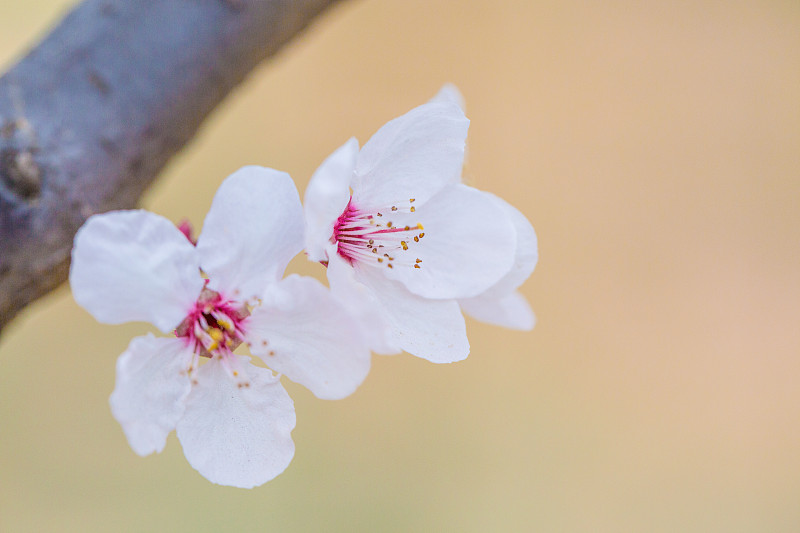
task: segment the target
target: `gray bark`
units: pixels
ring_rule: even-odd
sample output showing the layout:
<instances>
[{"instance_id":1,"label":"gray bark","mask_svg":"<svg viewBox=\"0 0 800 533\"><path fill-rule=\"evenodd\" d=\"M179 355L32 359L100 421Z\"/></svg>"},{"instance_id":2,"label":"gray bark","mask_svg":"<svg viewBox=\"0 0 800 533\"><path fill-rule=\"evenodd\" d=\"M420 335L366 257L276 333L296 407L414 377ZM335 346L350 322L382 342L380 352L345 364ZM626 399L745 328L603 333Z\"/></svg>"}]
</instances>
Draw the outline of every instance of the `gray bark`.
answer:
<instances>
[{"instance_id":1,"label":"gray bark","mask_svg":"<svg viewBox=\"0 0 800 533\"><path fill-rule=\"evenodd\" d=\"M89 215L107 210L132 207L165 164L191 139L206 116L263 59L270 56L335 0L87 0L80 4L35 48L0 79L0 329L31 302L55 288L67 278L73 235Z\"/></svg>"}]
</instances>

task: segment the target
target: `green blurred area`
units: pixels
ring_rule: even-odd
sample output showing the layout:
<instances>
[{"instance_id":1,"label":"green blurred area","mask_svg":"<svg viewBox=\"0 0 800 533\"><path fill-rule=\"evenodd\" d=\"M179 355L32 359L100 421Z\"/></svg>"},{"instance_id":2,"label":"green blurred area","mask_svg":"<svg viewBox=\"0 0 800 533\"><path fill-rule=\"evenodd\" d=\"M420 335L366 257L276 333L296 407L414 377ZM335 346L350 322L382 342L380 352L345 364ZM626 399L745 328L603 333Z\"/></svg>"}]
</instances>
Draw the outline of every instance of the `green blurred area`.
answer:
<instances>
[{"instance_id":1,"label":"green blurred area","mask_svg":"<svg viewBox=\"0 0 800 533\"><path fill-rule=\"evenodd\" d=\"M261 164L290 172L302 192L315 166L353 134L363 143L381 124L430 98L444 82L454 82L464 94L471 121L467 180L512 202L531 219L539 235L541 264L523 289L540 319L533 333L512 332L468 321L472 355L463 363L438 366L405 355L375 358L370 376L354 396L334 403L317 400L304 388L285 382L297 409L296 459L283 475L251 492L211 485L189 467L173 434L161 455L141 458L132 453L108 408L116 357L146 325L102 326L74 304L66 287L30 307L0 338L0 531L411 531L794 532L800 530L800 31L800 4L793 2L497 2L345 1L258 71L217 110L195 141L169 167L142 205L176 221L186 217L199 227L219 181L242 164ZM0 6L0 64L8 66L63 14L71 2L39 1ZM323 278L322 268L298 257L289 270Z\"/></svg>"}]
</instances>

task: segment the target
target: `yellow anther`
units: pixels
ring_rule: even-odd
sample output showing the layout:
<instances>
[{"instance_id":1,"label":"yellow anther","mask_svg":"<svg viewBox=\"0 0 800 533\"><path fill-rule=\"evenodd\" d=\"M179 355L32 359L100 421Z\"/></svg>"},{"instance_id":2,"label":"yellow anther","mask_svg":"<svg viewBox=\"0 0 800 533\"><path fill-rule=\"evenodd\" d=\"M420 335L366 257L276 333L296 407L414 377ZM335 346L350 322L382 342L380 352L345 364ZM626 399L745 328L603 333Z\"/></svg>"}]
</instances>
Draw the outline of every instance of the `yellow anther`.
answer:
<instances>
[{"instance_id":1,"label":"yellow anther","mask_svg":"<svg viewBox=\"0 0 800 533\"><path fill-rule=\"evenodd\" d=\"M410 212L415 212L415 207L413 206L410 207Z\"/></svg>"},{"instance_id":2,"label":"yellow anther","mask_svg":"<svg viewBox=\"0 0 800 533\"><path fill-rule=\"evenodd\" d=\"M419 264L414 264L414 268L419 268L417 269L421 268Z\"/></svg>"},{"instance_id":3,"label":"yellow anther","mask_svg":"<svg viewBox=\"0 0 800 533\"><path fill-rule=\"evenodd\" d=\"M415 242L419 242L419 238L418 236L414 236L414 240Z\"/></svg>"},{"instance_id":4,"label":"yellow anther","mask_svg":"<svg viewBox=\"0 0 800 533\"><path fill-rule=\"evenodd\" d=\"M404 251L408 249L408 246L406 242L405 241L401 241L401 245Z\"/></svg>"},{"instance_id":5,"label":"yellow anther","mask_svg":"<svg viewBox=\"0 0 800 533\"><path fill-rule=\"evenodd\" d=\"M420 230L424 230L424 228L422 224L420 223L418 223L416 227Z\"/></svg>"},{"instance_id":6,"label":"yellow anther","mask_svg":"<svg viewBox=\"0 0 800 533\"><path fill-rule=\"evenodd\" d=\"M238 376L238 371L233 371L233 375L234 377Z\"/></svg>"},{"instance_id":7,"label":"yellow anther","mask_svg":"<svg viewBox=\"0 0 800 533\"><path fill-rule=\"evenodd\" d=\"M226 330L230 332L234 331L234 327L232 322L228 320L222 319L221 321L218 317L216 322Z\"/></svg>"},{"instance_id":8,"label":"yellow anther","mask_svg":"<svg viewBox=\"0 0 800 533\"><path fill-rule=\"evenodd\" d=\"M417 258L416 261L416 263L421 263L422 261L421 259Z\"/></svg>"},{"instance_id":9,"label":"yellow anther","mask_svg":"<svg viewBox=\"0 0 800 533\"><path fill-rule=\"evenodd\" d=\"M391 228L392 227L392 223L390 220L387 224L387 228Z\"/></svg>"},{"instance_id":10,"label":"yellow anther","mask_svg":"<svg viewBox=\"0 0 800 533\"><path fill-rule=\"evenodd\" d=\"M393 268L393 267L392 263L389 263L387 264L388 268Z\"/></svg>"},{"instance_id":11,"label":"yellow anther","mask_svg":"<svg viewBox=\"0 0 800 533\"><path fill-rule=\"evenodd\" d=\"M419 238L423 238L425 235L425 233L423 232L419 234Z\"/></svg>"},{"instance_id":12,"label":"yellow anther","mask_svg":"<svg viewBox=\"0 0 800 533\"><path fill-rule=\"evenodd\" d=\"M391 209L393 211L397 211L397 207L396 206L392 206Z\"/></svg>"},{"instance_id":13,"label":"yellow anther","mask_svg":"<svg viewBox=\"0 0 800 533\"><path fill-rule=\"evenodd\" d=\"M208 333L211 338L218 343L224 339L224 333L220 330L216 328L212 328L210 329L209 329Z\"/></svg>"},{"instance_id":14,"label":"yellow anther","mask_svg":"<svg viewBox=\"0 0 800 533\"><path fill-rule=\"evenodd\" d=\"M410 226L406 225L408 226L405 226L404 230L407 231L410 229Z\"/></svg>"},{"instance_id":15,"label":"yellow anther","mask_svg":"<svg viewBox=\"0 0 800 533\"><path fill-rule=\"evenodd\" d=\"M377 259L379 263L382 263L383 262L383 258L378 257L380 258Z\"/></svg>"},{"instance_id":16,"label":"yellow anther","mask_svg":"<svg viewBox=\"0 0 800 533\"><path fill-rule=\"evenodd\" d=\"M415 198L410 198L409 201L411 203L415 202Z\"/></svg>"}]
</instances>

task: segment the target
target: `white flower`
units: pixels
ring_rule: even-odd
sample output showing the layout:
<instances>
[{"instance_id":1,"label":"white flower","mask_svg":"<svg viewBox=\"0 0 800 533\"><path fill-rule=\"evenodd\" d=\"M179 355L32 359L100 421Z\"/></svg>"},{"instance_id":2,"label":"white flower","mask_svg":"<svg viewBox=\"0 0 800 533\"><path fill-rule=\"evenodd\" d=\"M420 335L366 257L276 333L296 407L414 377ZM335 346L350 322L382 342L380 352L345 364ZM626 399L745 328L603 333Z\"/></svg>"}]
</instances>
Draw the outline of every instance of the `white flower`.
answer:
<instances>
[{"instance_id":1,"label":"white flower","mask_svg":"<svg viewBox=\"0 0 800 533\"><path fill-rule=\"evenodd\" d=\"M518 238L516 228L504 208L493 197L460 183L468 121L456 99L446 94L387 123L360 149L353 138L331 155L314 174L305 195L306 247L310 260L327 262L331 289L359 312L371 333L373 350L386 353L402 350L434 362L451 362L464 359L470 350L458 301L480 296L510 272L513 267ZM353 301L367 302L359 308Z\"/></svg>"},{"instance_id":2,"label":"white flower","mask_svg":"<svg viewBox=\"0 0 800 533\"><path fill-rule=\"evenodd\" d=\"M352 393L368 373L370 357L350 319L322 285L312 279L293 276L281 280L286 263L302 249L302 210L294 184L286 173L257 167L245 167L224 180L215 197L195 247L168 219L140 210L113 212L90 217L77 234L72 255L70 281L75 300L101 322L113 324L140 320L150 322L165 333L175 331L176 338L158 338L151 335L135 338L117 362L117 384L110 400L112 410L135 452L142 455L163 450L169 431L175 429L189 463L213 483L243 487L258 486L284 471L295 454L290 434L296 423L293 403L273 372L249 363L249 358L232 353L243 342L272 369L309 388L318 398L339 399Z\"/></svg>"}]
</instances>

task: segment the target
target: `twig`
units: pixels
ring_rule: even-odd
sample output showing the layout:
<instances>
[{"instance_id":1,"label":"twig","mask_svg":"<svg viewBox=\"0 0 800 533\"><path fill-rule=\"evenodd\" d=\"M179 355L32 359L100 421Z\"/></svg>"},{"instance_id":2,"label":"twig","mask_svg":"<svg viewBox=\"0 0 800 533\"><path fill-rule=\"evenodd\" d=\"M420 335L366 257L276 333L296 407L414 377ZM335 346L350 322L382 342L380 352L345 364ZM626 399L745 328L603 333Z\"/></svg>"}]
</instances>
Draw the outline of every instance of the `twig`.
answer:
<instances>
[{"instance_id":1,"label":"twig","mask_svg":"<svg viewBox=\"0 0 800 533\"><path fill-rule=\"evenodd\" d=\"M165 164L191 139L204 119L261 60L273 54L335 0L86 0L75 8L38 46L0 79L0 330L27 304L52 290L66 279L73 236L88 215L113 209L132 207Z\"/></svg>"}]
</instances>

